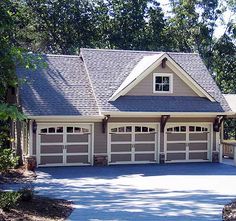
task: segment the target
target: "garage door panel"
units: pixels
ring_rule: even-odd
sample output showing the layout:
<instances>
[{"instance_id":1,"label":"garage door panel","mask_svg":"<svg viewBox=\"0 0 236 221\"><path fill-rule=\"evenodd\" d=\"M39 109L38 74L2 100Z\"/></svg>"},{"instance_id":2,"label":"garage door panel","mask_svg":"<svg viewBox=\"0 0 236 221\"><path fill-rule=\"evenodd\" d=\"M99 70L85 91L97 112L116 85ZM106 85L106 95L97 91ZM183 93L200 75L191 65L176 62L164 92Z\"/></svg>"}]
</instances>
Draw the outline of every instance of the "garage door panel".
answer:
<instances>
[{"instance_id":1,"label":"garage door panel","mask_svg":"<svg viewBox=\"0 0 236 221\"><path fill-rule=\"evenodd\" d=\"M167 143L167 151L185 151L186 149L186 143Z\"/></svg>"},{"instance_id":2,"label":"garage door panel","mask_svg":"<svg viewBox=\"0 0 236 221\"><path fill-rule=\"evenodd\" d=\"M63 156L41 156L40 160L41 164L62 164L63 162Z\"/></svg>"},{"instance_id":3,"label":"garage door panel","mask_svg":"<svg viewBox=\"0 0 236 221\"><path fill-rule=\"evenodd\" d=\"M154 161L155 159L155 155L153 154L135 154L135 161Z\"/></svg>"},{"instance_id":4,"label":"garage door panel","mask_svg":"<svg viewBox=\"0 0 236 221\"><path fill-rule=\"evenodd\" d=\"M88 145L67 145L66 149L67 151L67 153L87 153L88 151Z\"/></svg>"},{"instance_id":5,"label":"garage door panel","mask_svg":"<svg viewBox=\"0 0 236 221\"><path fill-rule=\"evenodd\" d=\"M88 155L74 155L72 156L68 156L66 157L66 161L67 163L71 163L75 164L80 163L87 164L88 162Z\"/></svg>"},{"instance_id":6,"label":"garage door panel","mask_svg":"<svg viewBox=\"0 0 236 221\"><path fill-rule=\"evenodd\" d=\"M63 135L52 135L42 134L41 137L41 143L59 143L63 142Z\"/></svg>"},{"instance_id":7,"label":"garage door panel","mask_svg":"<svg viewBox=\"0 0 236 221\"><path fill-rule=\"evenodd\" d=\"M141 151L155 151L155 144L135 144L135 151L138 151L136 152Z\"/></svg>"},{"instance_id":8,"label":"garage door panel","mask_svg":"<svg viewBox=\"0 0 236 221\"><path fill-rule=\"evenodd\" d=\"M206 143L191 143L189 144L189 148L190 152L192 150L207 150L208 148L208 144Z\"/></svg>"},{"instance_id":9,"label":"garage door panel","mask_svg":"<svg viewBox=\"0 0 236 221\"><path fill-rule=\"evenodd\" d=\"M155 141L155 134L153 133L149 134L135 134L135 141Z\"/></svg>"},{"instance_id":10,"label":"garage door panel","mask_svg":"<svg viewBox=\"0 0 236 221\"><path fill-rule=\"evenodd\" d=\"M132 148L131 144L111 144L111 151L114 152L127 152L131 151L131 146Z\"/></svg>"},{"instance_id":11,"label":"garage door panel","mask_svg":"<svg viewBox=\"0 0 236 221\"><path fill-rule=\"evenodd\" d=\"M184 133L167 133L167 140L170 141L185 141L186 139L186 134Z\"/></svg>"},{"instance_id":12,"label":"garage door panel","mask_svg":"<svg viewBox=\"0 0 236 221\"><path fill-rule=\"evenodd\" d=\"M41 152L42 154L53 153L63 153L63 150L64 146L62 145L41 145Z\"/></svg>"},{"instance_id":13,"label":"garage door panel","mask_svg":"<svg viewBox=\"0 0 236 221\"><path fill-rule=\"evenodd\" d=\"M114 142L127 141L125 142L130 141L131 141L131 134L111 134L111 141Z\"/></svg>"},{"instance_id":14,"label":"garage door panel","mask_svg":"<svg viewBox=\"0 0 236 221\"><path fill-rule=\"evenodd\" d=\"M203 140L207 141L208 137L207 133L197 133L193 134L195 133L190 133L189 136L189 140L192 141L190 140L194 141L192 140L199 141L197 140L201 141Z\"/></svg>"},{"instance_id":15,"label":"garage door panel","mask_svg":"<svg viewBox=\"0 0 236 221\"><path fill-rule=\"evenodd\" d=\"M111 162L122 162L122 161L126 162L130 162L131 160L131 154L111 154Z\"/></svg>"},{"instance_id":16,"label":"garage door panel","mask_svg":"<svg viewBox=\"0 0 236 221\"><path fill-rule=\"evenodd\" d=\"M167 161L183 160L187 159L186 158L186 153L167 153Z\"/></svg>"},{"instance_id":17,"label":"garage door panel","mask_svg":"<svg viewBox=\"0 0 236 221\"><path fill-rule=\"evenodd\" d=\"M80 142L88 142L88 134L74 134L72 135L67 135L67 142L71 143Z\"/></svg>"},{"instance_id":18,"label":"garage door panel","mask_svg":"<svg viewBox=\"0 0 236 221\"><path fill-rule=\"evenodd\" d=\"M190 153L189 155L189 159L196 160L207 160L208 159L208 155L207 152L198 152L196 153Z\"/></svg>"}]
</instances>

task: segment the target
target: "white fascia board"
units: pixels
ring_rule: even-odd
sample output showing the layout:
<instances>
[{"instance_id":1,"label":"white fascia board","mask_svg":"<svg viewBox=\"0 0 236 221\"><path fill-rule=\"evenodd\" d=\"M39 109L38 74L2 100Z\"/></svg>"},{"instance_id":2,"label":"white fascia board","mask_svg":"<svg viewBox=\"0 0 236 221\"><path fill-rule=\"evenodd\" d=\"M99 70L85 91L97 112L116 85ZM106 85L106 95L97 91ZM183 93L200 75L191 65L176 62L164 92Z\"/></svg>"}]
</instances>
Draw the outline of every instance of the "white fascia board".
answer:
<instances>
[{"instance_id":1,"label":"white fascia board","mask_svg":"<svg viewBox=\"0 0 236 221\"><path fill-rule=\"evenodd\" d=\"M40 121L53 121L57 120L64 121L74 120L83 121L94 121L98 120L99 121L103 119L104 117L103 115L89 116L71 116L65 115L67 116L27 116L28 120L29 119Z\"/></svg>"},{"instance_id":2,"label":"white fascia board","mask_svg":"<svg viewBox=\"0 0 236 221\"><path fill-rule=\"evenodd\" d=\"M193 89L195 93L201 97L205 97L209 99L210 101L215 102L215 99L199 85L188 73L173 60L170 56L166 54L167 62L166 62L167 64L174 72L176 74L188 85Z\"/></svg>"},{"instance_id":3,"label":"white fascia board","mask_svg":"<svg viewBox=\"0 0 236 221\"><path fill-rule=\"evenodd\" d=\"M161 54L154 55L144 56L133 69L129 75L115 92L109 100L110 101L114 101L119 97L125 94L136 85L144 78L153 70L154 70L156 66L158 66L157 62L161 63L162 58L164 58L165 53L161 53Z\"/></svg>"},{"instance_id":4,"label":"white fascia board","mask_svg":"<svg viewBox=\"0 0 236 221\"><path fill-rule=\"evenodd\" d=\"M108 112L101 112L105 115L109 115L112 117L151 117L156 117L164 115L169 115L175 117L201 117L199 116L204 117L202 116L210 117L210 116L214 117L217 115L225 115L225 116L229 115L233 115L236 113L232 112L114 112L110 111Z\"/></svg>"}]
</instances>

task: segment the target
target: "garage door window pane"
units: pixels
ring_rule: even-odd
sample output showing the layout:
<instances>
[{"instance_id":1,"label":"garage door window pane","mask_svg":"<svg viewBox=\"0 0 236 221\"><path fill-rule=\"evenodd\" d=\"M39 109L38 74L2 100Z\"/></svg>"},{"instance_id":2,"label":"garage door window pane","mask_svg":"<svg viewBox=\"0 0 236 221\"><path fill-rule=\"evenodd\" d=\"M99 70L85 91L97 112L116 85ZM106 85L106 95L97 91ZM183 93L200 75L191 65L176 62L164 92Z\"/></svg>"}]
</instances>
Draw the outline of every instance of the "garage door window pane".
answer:
<instances>
[{"instance_id":1,"label":"garage door window pane","mask_svg":"<svg viewBox=\"0 0 236 221\"><path fill-rule=\"evenodd\" d=\"M81 132L81 128L79 127L75 127L74 129L74 133L80 133Z\"/></svg>"},{"instance_id":2,"label":"garage door window pane","mask_svg":"<svg viewBox=\"0 0 236 221\"><path fill-rule=\"evenodd\" d=\"M49 133L55 133L55 128L49 128Z\"/></svg>"},{"instance_id":3,"label":"garage door window pane","mask_svg":"<svg viewBox=\"0 0 236 221\"><path fill-rule=\"evenodd\" d=\"M56 132L59 133L63 133L63 127L57 127L57 128Z\"/></svg>"},{"instance_id":4,"label":"garage door window pane","mask_svg":"<svg viewBox=\"0 0 236 221\"><path fill-rule=\"evenodd\" d=\"M178 127L174 127L174 131L177 132L181 131L180 130L180 128Z\"/></svg>"},{"instance_id":5,"label":"garage door window pane","mask_svg":"<svg viewBox=\"0 0 236 221\"><path fill-rule=\"evenodd\" d=\"M112 127L111 132L115 133L113 132L117 132L117 128L113 128Z\"/></svg>"},{"instance_id":6,"label":"garage door window pane","mask_svg":"<svg viewBox=\"0 0 236 221\"><path fill-rule=\"evenodd\" d=\"M181 132L185 132L186 130L186 126L181 126Z\"/></svg>"},{"instance_id":7,"label":"garage door window pane","mask_svg":"<svg viewBox=\"0 0 236 221\"><path fill-rule=\"evenodd\" d=\"M135 132L141 132L141 127L137 126L135 126Z\"/></svg>"},{"instance_id":8,"label":"garage door window pane","mask_svg":"<svg viewBox=\"0 0 236 221\"><path fill-rule=\"evenodd\" d=\"M201 131L201 127L196 127L196 131L199 132Z\"/></svg>"},{"instance_id":9,"label":"garage door window pane","mask_svg":"<svg viewBox=\"0 0 236 221\"><path fill-rule=\"evenodd\" d=\"M124 127L119 127L118 131L121 132L125 132Z\"/></svg>"},{"instance_id":10,"label":"garage door window pane","mask_svg":"<svg viewBox=\"0 0 236 221\"><path fill-rule=\"evenodd\" d=\"M43 128L45 129L41 129L41 133L47 133L47 128Z\"/></svg>"},{"instance_id":11,"label":"garage door window pane","mask_svg":"<svg viewBox=\"0 0 236 221\"><path fill-rule=\"evenodd\" d=\"M149 132L155 132L155 128L149 128Z\"/></svg>"},{"instance_id":12,"label":"garage door window pane","mask_svg":"<svg viewBox=\"0 0 236 221\"><path fill-rule=\"evenodd\" d=\"M194 132L195 131L195 127L193 126L189 126L189 131Z\"/></svg>"},{"instance_id":13,"label":"garage door window pane","mask_svg":"<svg viewBox=\"0 0 236 221\"><path fill-rule=\"evenodd\" d=\"M142 132L148 132L148 127L142 127Z\"/></svg>"},{"instance_id":14,"label":"garage door window pane","mask_svg":"<svg viewBox=\"0 0 236 221\"><path fill-rule=\"evenodd\" d=\"M82 132L84 133L88 133L90 131L86 128L82 128Z\"/></svg>"},{"instance_id":15,"label":"garage door window pane","mask_svg":"<svg viewBox=\"0 0 236 221\"><path fill-rule=\"evenodd\" d=\"M73 127L67 127L67 133L73 133Z\"/></svg>"},{"instance_id":16,"label":"garage door window pane","mask_svg":"<svg viewBox=\"0 0 236 221\"><path fill-rule=\"evenodd\" d=\"M127 126L126 128L126 132L132 132L132 127L131 126Z\"/></svg>"}]
</instances>

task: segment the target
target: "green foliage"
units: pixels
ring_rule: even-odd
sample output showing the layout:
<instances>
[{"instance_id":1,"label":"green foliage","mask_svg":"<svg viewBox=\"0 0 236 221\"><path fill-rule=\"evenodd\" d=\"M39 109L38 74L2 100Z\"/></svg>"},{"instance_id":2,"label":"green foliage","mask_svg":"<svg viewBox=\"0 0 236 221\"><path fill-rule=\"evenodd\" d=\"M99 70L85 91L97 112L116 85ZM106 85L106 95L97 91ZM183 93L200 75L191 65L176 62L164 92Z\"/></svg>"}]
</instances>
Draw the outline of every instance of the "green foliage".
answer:
<instances>
[{"instance_id":1,"label":"green foliage","mask_svg":"<svg viewBox=\"0 0 236 221\"><path fill-rule=\"evenodd\" d=\"M0 172L6 172L8 169L13 168L17 165L18 161L18 157L16 157L11 149L8 149L0 148Z\"/></svg>"},{"instance_id":2,"label":"green foliage","mask_svg":"<svg viewBox=\"0 0 236 221\"><path fill-rule=\"evenodd\" d=\"M15 120L25 120L26 118L26 117L23 113L19 111L16 105L10 105L3 103L4 104L0 104L0 120L6 120L10 119Z\"/></svg>"},{"instance_id":3,"label":"green foliage","mask_svg":"<svg viewBox=\"0 0 236 221\"><path fill-rule=\"evenodd\" d=\"M8 210L13 207L17 204L21 196L21 193L17 192L4 192L0 191L0 208L4 210Z\"/></svg>"},{"instance_id":4,"label":"green foliage","mask_svg":"<svg viewBox=\"0 0 236 221\"><path fill-rule=\"evenodd\" d=\"M222 36L216 44L214 48L214 64L213 62L214 71L216 74L216 80L219 86L223 93L236 93L236 47L231 38L225 34L226 35Z\"/></svg>"}]
</instances>

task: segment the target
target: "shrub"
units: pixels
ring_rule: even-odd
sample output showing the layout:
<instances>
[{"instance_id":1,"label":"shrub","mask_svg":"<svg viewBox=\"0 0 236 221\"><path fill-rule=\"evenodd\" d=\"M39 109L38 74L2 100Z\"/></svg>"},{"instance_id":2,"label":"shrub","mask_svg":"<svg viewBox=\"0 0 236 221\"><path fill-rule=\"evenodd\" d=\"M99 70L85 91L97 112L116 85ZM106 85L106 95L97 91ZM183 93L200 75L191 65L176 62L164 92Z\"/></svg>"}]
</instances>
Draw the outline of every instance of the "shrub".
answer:
<instances>
[{"instance_id":1,"label":"shrub","mask_svg":"<svg viewBox=\"0 0 236 221\"><path fill-rule=\"evenodd\" d=\"M21 200L24 201L31 201L33 198L34 194L34 190L33 188L25 187L23 188L18 191L21 195Z\"/></svg>"},{"instance_id":2,"label":"shrub","mask_svg":"<svg viewBox=\"0 0 236 221\"><path fill-rule=\"evenodd\" d=\"M10 209L11 208L16 205L21 196L22 195L18 192L0 192L0 208L6 211Z\"/></svg>"},{"instance_id":3,"label":"shrub","mask_svg":"<svg viewBox=\"0 0 236 221\"><path fill-rule=\"evenodd\" d=\"M0 172L6 172L8 169L13 168L17 165L18 161L18 157L16 157L11 149L8 149L0 148Z\"/></svg>"}]
</instances>

